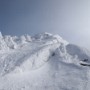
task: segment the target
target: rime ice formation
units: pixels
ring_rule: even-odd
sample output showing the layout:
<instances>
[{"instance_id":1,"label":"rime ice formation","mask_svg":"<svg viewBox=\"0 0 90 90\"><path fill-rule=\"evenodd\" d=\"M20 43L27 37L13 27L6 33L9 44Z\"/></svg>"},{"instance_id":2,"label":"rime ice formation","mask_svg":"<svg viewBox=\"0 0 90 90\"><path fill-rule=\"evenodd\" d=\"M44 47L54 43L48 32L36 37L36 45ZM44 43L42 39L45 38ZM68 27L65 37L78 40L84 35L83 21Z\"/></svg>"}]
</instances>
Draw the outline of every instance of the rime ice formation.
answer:
<instances>
[{"instance_id":1,"label":"rime ice formation","mask_svg":"<svg viewBox=\"0 0 90 90\"><path fill-rule=\"evenodd\" d=\"M0 32L0 90L90 90L90 52L87 50L76 45L71 44L65 40L63 39L58 35L54 35L45 32L45 33L34 35L36 36L23 35L20 37L7 35L3 36Z\"/></svg>"}]
</instances>

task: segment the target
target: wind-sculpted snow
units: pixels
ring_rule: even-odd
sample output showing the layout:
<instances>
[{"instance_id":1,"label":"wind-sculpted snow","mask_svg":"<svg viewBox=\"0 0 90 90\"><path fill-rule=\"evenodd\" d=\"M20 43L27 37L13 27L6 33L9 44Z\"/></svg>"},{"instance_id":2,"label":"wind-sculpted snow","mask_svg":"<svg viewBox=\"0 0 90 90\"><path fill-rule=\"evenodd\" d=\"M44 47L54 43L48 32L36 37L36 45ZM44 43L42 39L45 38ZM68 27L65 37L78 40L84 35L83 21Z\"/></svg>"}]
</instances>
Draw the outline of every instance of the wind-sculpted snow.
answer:
<instances>
[{"instance_id":1,"label":"wind-sculpted snow","mask_svg":"<svg viewBox=\"0 0 90 90\"><path fill-rule=\"evenodd\" d=\"M67 53L74 57L77 56L78 59L81 60L88 59L87 63L88 61L90 64L90 52L86 49L80 47L72 44L68 44L66 47L67 51Z\"/></svg>"},{"instance_id":2,"label":"wind-sculpted snow","mask_svg":"<svg viewBox=\"0 0 90 90\"><path fill-rule=\"evenodd\" d=\"M25 35L20 36L22 37L12 36L12 37L8 35L4 36L0 33L0 90L90 90L90 66L89 68L90 62L90 52L87 50L76 45L70 44L66 41L62 39L59 35L53 35L48 33L44 33L33 36Z\"/></svg>"}]
</instances>

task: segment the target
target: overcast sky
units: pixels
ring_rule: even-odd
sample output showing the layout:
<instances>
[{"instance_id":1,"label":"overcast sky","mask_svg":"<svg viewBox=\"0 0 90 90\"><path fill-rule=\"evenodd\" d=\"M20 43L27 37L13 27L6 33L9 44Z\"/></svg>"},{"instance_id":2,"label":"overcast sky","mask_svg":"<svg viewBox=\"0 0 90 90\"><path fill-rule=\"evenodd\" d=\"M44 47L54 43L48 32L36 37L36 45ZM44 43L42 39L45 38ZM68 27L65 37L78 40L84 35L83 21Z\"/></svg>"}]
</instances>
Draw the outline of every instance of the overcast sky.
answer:
<instances>
[{"instance_id":1,"label":"overcast sky","mask_svg":"<svg viewBox=\"0 0 90 90\"><path fill-rule=\"evenodd\" d=\"M74 43L78 45L83 46L90 49L90 29L90 0L0 0L0 29L3 34L17 35L21 35L27 33L33 35L37 33L45 32L49 32L55 34L55 33L61 35L63 38L72 43Z\"/></svg>"}]
</instances>

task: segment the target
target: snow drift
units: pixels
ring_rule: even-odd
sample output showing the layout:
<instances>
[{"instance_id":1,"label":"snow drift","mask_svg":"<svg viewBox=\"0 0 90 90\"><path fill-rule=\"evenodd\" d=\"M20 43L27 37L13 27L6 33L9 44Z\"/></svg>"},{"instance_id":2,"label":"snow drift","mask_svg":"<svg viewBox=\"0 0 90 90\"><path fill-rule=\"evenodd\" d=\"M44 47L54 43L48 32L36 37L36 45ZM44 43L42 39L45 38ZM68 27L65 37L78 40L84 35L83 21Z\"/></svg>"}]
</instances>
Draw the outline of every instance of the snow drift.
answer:
<instances>
[{"instance_id":1,"label":"snow drift","mask_svg":"<svg viewBox=\"0 0 90 90\"><path fill-rule=\"evenodd\" d=\"M3 36L0 32L0 90L90 90L90 85L89 87L90 81L90 72L89 68L90 62L90 53L87 49L79 47L79 46L71 44L65 40L64 40L58 35L54 35L45 32L45 33L34 35L36 36L23 35L20 37L7 35Z\"/></svg>"}]
</instances>

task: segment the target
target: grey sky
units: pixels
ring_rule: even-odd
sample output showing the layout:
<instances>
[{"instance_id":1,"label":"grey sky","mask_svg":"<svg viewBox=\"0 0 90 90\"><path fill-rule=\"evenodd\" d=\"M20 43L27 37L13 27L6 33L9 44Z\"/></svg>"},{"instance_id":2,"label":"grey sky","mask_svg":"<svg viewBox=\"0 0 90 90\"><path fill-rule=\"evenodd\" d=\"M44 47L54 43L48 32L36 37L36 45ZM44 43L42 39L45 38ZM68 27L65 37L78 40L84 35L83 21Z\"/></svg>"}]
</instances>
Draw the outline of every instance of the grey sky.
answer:
<instances>
[{"instance_id":1,"label":"grey sky","mask_svg":"<svg viewBox=\"0 0 90 90\"><path fill-rule=\"evenodd\" d=\"M17 35L21 35L27 33L32 35L37 33L46 32L54 33L59 34L65 39L70 42L73 43L83 46L90 49L89 47L90 45L90 40L89 42L90 36L90 0L0 0L0 30L1 30L3 34Z\"/></svg>"}]
</instances>

